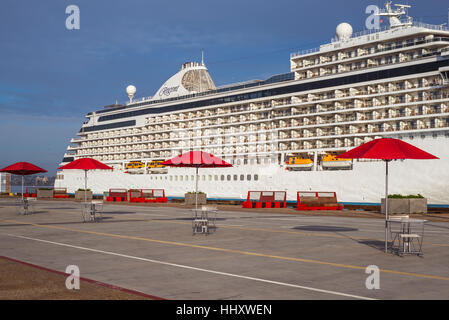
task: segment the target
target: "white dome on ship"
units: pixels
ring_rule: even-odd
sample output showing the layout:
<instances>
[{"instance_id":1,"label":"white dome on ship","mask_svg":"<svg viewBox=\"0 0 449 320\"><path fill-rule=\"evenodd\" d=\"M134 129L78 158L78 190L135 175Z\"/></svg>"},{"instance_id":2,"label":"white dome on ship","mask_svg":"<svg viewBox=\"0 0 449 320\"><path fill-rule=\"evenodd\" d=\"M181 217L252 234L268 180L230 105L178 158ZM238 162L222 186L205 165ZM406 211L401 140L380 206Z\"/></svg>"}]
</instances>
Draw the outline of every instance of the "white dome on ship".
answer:
<instances>
[{"instance_id":1,"label":"white dome on ship","mask_svg":"<svg viewBox=\"0 0 449 320\"><path fill-rule=\"evenodd\" d=\"M126 92L129 95L134 95L136 92L136 87L132 85L129 85L128 87L127 85Z\"/></svg>"},{"instance_id":2,"label":"white dome on ship","mask_svg":"<svg viewBox=\"0 0 449 320\"><path fill-rule=\"evenodd\" d=\"M344 22L344 23L339 24L336 29L336 33L340 41L341 40L349 40L351 37L353 33L353 29L351 25L348 23Z\"/></svg>"}]
</instances>

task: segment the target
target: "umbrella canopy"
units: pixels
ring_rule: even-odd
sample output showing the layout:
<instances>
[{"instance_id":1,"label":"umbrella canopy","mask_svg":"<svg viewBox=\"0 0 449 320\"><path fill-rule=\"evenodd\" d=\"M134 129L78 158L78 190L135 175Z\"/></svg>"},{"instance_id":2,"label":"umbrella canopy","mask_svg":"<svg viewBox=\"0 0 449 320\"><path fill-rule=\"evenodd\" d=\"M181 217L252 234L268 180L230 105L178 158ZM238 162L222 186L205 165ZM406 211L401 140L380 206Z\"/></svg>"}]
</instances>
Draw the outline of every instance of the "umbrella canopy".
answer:
<instances>
[{"instance_id":1,"label":"umbrella canopy","mask_svg":"<svg viewBox=\"0 0 449 320\"><path fill-rule=\"evenodd\" d=\"M5 172L17 175L22 175L22 176L26 175L30 175L38 173L43 173L48 171L37 166L27 162L19 162L4 168L0 170L0 172Z\"/></svg>"},{"instance_id":2,"label":"umbrella canopy","mask_svg":"<svg viewBox=\"0 0 449 320\"><path fill-rule=\"evenodd\" d=\"M209 153L200 151L191 151L184 154L178 156L169 160L163 162L162 165L176 167L196 167L207 168L228 167L232 167L232 165L217 157Z\"/></svg>"},{"instance_id":3,"label":"umbrella canopy","mask_svg":"<svg viewBox=\"0 0 449 320\"><path fill-rule=\"evenodd\" d=\"M63 170L69 170L73 169L76 170L76 169L85 171L85 188L84 195L85 201L86 203L87 194L86 196L87 188L87 171L90 170L113 170L113 168L102 163L94 159L90 158L80 158L58 168L58 169Z\"/></svg>"},{"instance_id":4,"label":"umbrella canopy","mask_svg":"<svg viewBox=\"0 0 449 320\"><path fill-rule=\"evenodd\" d=\"M232 165L217 157L209 153L200 151L191 151L186 153L165 161L160 164L173 167L187 167L196 168L196 182L195 186L196 190L195 197L195 207L197 210L198 186L198 168L215 168L232 167Z\"/></svg>"},{"instance_id":5,"label":"umbrella canopy","mask_svg":"<svg viewBox=\"0 0 449 320\"><path fill-rule=\"evenodd\" d=\"M377 159L384 160L386 164L385 195L385 252L387 252L388 228L388 163L393 160L404 159L416 159L420 160L429 159L439 159L439 158L418 148L399 139L387 138L379 138L371 141L355 148L336 157L338 158L361 159L361 158L368 159Z\"/></svg>"},{"instance_id":6,"label":"umbrella canopy","mask_svg":"<svg viewBox=\"0 0 449 320\"><path fill-rule=\"evenodd\" d=\"M438 158L410 144L398 139L388 138L382 138L380 139L376 139L364 144L338 156L337 158L342 158L357 159L361 158L386 160L407 159L438 159Z\"/></svg>"},{"instance_id":7,"label":"umbrella canopy","mask_svg":"<svg viewBox=\"0 0 449 320\"><path fill-rule=\"evenodd\" d=\"M22 177L22 191L21 196L23 202L23 194L24 180L23 176L28 175L47 172L47 170L45 170L37 166L27 162L19 162L4 168L0 170L0 172L5 172L10 173L16 175L21 175Z\"/></svg>"},{"instance_id":8,"label":"umbrella canopy","mask_svg":"<svg viewBox=\"0 0 449 320\"><path fill-rule=\"evenodd\" d=\"M94 159L90 158L81 158L76 160L75 160L63 166L58 168L59 169L63 170L70 169L91 170L99 169L104 170L113 170L113 168L102 163Z\"/></svg>"}]
</instances>

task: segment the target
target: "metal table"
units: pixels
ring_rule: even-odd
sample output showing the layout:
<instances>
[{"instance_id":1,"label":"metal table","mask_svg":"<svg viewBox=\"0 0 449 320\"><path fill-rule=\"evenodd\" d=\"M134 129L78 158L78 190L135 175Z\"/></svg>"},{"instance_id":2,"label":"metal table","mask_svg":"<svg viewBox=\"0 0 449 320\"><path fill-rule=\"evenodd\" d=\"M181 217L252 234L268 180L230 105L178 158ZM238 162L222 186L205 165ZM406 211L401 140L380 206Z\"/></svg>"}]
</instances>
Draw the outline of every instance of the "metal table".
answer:
<instances>
[{"instance_id":1,"label":"metal table","mask_svg":"<svg viewBox=\"0 0 449 320\"><path fill-rule=\"evenodd\" d=\"M86 222L96 222L101 221L102 217L101 213L103 208L103 201L92 201L90 202L82 202L83 216L83 221Z\"/></svg>"},{"instance_id":2,"label":"metal table","mask_svg":"<svg viewBox=\"0 0 449 320\"><path fill-rule=\"evenodd\" d=\"M32 214L34 211L34 203L36 200L36 198L28 197L26 198L21 198L17 200L16 205L17 210L19 214L25 215Z\"/></svg>"},{"instance_id":3,"label":"metal table","mask_svg":"<svg viewBox=\"0 0 449 320\"><path fill-rule=\"evenodd\" d=\"M192 224L193 234L210 234L210 231L213 230L215 231L216 227L215 223L216 221L217 210L216 206L202 206L202 209L192 209Z\"/></svg>"},{"instance_id":4,"label":"metal table","mask_svg":"<svg viewBox=\"0 0 449 320\"><path fill-rule=\"evenodd\" d=\"M392 251L396 251L399 255L410 254L423 255L422 248L423 239L424 235L424 224L428 221L421 219L411 219L406 217L400 218L391 217L391 218L387 220L390 237L392 239L390 247Z\"/></svg>"}]
</instances>

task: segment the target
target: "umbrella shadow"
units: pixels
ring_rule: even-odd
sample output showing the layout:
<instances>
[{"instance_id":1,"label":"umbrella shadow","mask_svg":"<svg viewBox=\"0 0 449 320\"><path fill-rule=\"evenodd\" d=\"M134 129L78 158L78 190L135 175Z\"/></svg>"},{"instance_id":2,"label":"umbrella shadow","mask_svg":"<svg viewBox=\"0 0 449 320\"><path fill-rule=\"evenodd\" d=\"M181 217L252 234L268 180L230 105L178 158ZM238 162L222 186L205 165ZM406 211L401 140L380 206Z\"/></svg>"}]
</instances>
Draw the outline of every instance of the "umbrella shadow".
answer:
<instances>
[{"instance_id":1,"label":"umbrella shadow","mask_svg":"<svg viewBox=\"0 0 449 320\"><path fill-rule=\"evenodd\" d=\"M191 221L194 219L191 217L187 217L189 218L182 218L166 219L156 219L159 220L176 220L187 221ZM218 221L224 221L228 219L224 218L216 218L213 220ZM209 219L211 219L210 217Z\"/></svg>"},{"instance_id":2,"label":"umbrella shadow","mask_svg":"<svg viewBox=\"0 0 449 320\"><path fill-rule=\"evenodd\" d=\"M69 207L57 207L55 208L43 208L41 209L48 210L74 210L79 208Z\"/></svg>"},{"instance_id":3,"label":"umbrella shadow","mask_svg":"<svg viewBox=\"0 0 449 320\"><path fill-rule=\"evenodd\" d=\"M352 240L358 243L380 251L384 251L385 247L385 242L380 240L372 239L358 239L344 233L344 232L348 232L357 231L360 229L348 227L330 226L302 226L298 227L294 227L293 229L305 231L324 232L333 232L338 235L345 238Z\"/></svg>"},{"instance_id":4,"label":"umbrella shadow","mask_svg":"<svg viewBox=\"0 0 449 320\"><path fill-rule=\"evenodd\" d=\"M325 226L315 225L317 226L311 225L313 226L302 226L294 227L291 229L306 231L325 232L347 232L358 231L358 229L356 228L343 227L335 226Z\"/></svg>"},{"instance_id":5,"label":"umbrella shadow","mask_svg":"<svg viewBox=\"0 0 449 320\"><path fill-rule=\"evenodd\" d=\"M367 246L378 251L383 252L385 251L385 242L384 240L370 239L364 238L366 239L355 238L348 235L342 234L340 234L341 236L351 240L358 243L359 244Z\"/></svg>"},{"instance_id":6,"label":"umbrella shadow","mask_svg":"<svg viewBox=\"0 0 449 320\"><path fill-rule=\"evenodd\" d=\"M108 212L104 212L103 210L102 214L113 214L111 215L118 214L136 214L136 212L126 211L122 211Z\"/></svg>"},{"instance_id":7,"label":"umbrella shadow","mask_svg":"<svg viewBox=\"0 0 449 320\"><path fill-rule=\"evenodd\" d=\"M352 239L355 240L360 244L366 245L372 248L380 251L384 251L385 249L385 241L375 240L366 239L364 240Z\"/></svg>"},{"instance_id":8,"label":"umbrella shadow","mask_svg":"<svg viewBox=\"0 0 449 320\"><path fill-rule=\"evenodd\" d=\"M64 222L44 223L37 223L37 225L47 226L56 225L78 225L87 224L91 222L77 221L67 221L69 222ZM109 220L107 219L112 219L112 217L103 217L96 223L110 223L131 222L147 222L147 220L137 220L133 219L127 220ZM0 227L11 227L24 226L33 227L33 225L24 223L18 223L16 224L6 224L0 225Z\"/></svg>"}]
</instances>

